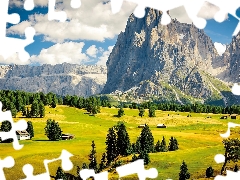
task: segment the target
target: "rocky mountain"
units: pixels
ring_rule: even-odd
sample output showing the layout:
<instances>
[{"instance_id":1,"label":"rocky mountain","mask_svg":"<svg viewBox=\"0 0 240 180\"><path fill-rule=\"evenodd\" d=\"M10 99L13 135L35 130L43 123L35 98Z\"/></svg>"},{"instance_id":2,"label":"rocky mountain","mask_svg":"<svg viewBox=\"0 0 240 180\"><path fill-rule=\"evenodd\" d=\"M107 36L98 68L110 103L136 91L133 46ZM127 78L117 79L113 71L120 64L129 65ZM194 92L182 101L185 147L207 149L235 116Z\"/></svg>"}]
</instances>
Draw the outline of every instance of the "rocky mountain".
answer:
<instances>
[{"instance_id":1,"label":"rocky mountain","mask_svg":"<svg viewBox=\"0 0 240 180\"><path fill-rule=\"evenodd\" d=\"M218 77L227 82L232 83L239 83L240 81L240 31L237 35L232 38L232 42L227 46L226 50L223 55L216 60L214 64L214 68L218 68L221 69L220 73L217 74L217 78Z\"/></svg>"},{"instance_id":2,"label":"rocky mountain","mask_svg":"<svg viewBox=\"0 0 240 180\"><path fill-rule=\"evenodd\" d=\"M43 93L51 92L55 93L59 95L73 95L84 96L84 97L100 93L104 86L106 82L106 76L107 70L105 66L99 66L93 65L89 66L83 65L78 65L63 63L64 64L51 65L45 64L41 66L15 65L4 66L0 66L0 89L18 90L22 90L30 92L45 92Z\"/></svg>"},{"instance_id":3,"label":"rocky mountain","mask_svg":"<svg viewBox=\"0 0 240 180\"><path fill-rule=\"evenodd\" d=\"M193 102L197 101L209 103L215 103L225 105L233 102L233 98L231 95L230 88L221 80L212 76L218 74L223 70L214 66L214 60L216 65L219 57L212 41L203 31L191 24L179 23L176 19L172 19L171 23L166 26L161 25L161 12L147 8L145 18L139 19L132 15L129 18L124 32L121 32L118 37L117 42L112 51L107 62L107 81L102 93L107 94L117 92L128 98L137 99L143 99L150 98L161 101L176 101L180 103ZM228 50L232 51L233 47Z\"/></svg>"}]
</instances>

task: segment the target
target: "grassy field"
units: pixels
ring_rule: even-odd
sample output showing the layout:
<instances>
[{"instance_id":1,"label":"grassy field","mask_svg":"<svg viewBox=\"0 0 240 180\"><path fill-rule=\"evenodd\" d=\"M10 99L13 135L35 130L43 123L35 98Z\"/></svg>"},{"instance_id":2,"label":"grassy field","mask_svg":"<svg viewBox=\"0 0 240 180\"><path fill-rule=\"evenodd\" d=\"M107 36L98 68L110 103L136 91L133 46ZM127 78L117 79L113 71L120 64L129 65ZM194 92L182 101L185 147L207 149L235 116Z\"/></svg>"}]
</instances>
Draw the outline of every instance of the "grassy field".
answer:
<instances>
[{"instance_id":1,"label":"grassy field","mask_svg":"<svg viewBox=\"0 0 240 180\"><path fill-rule=\"evenodd\" d=\"M0 158L2 159L10 155L14 157L15 161L15 166L10 169L4 169L7 180L17 180L15 179L26 178L22 171L23 164L32 164L34 168L34 174L44 173L45 171L43 164L44 159L58 158L63 148L75 155L71 159L74 164L74 168L69 173L76 175L76 167L79 166L81 167L83 162L89 163L88 157L91 147L91 141L94 140L97 148L98 162L100 163L101 156L105 149L105 142L108 129L114 125L119 121L124 121L132 142L134 143L142 130L136 127L140 124L147 123L149 125L154 137L155 143L159 140L161 141L164 135L168 144L171 135L177 138L179 145L179 150L172 152L156 153L150 154L151 163L145 168L157 168L159 175L157 179L178 179L178 175L181 164L183 160L187 163L189 171L191 175L191 179L204 179L206 167L212 166L215 171L214 175L219 174L222 164L217 164L214 160L214 156L219 153L224 153L222 139L218 133L225 133L227 129L227 122L232 121L240 124L240 120L220 120L221 115L207 114L201 114L191 113L191 117L186 116L190 113L156 111L156 117L150 119L146 110L143 118L138 116L138 110L135 110L126 108L124 117L118 118L113 116L117 114L118 109L114 108L101 108L101 112L95 116L89 116L86 111L70 107L58 105L56 109L46 107L46 115L44 118L22 118L27 121L32 121L34 126L35 136L32 140L20 141L24 146L21 150L17 151L13 149L12 144L4 143L0 143ZM45 121L50 118L56 120L59 124L64 133L70 133L75 135L75 139L67 141L50 142L44 134ZM60 161L49 165L50 172L54 177L57 167L60 165ZM231 129L231 137L239 137L239 128ZM164 123L168 127L165 129L160 129L155 126L160 123ZM117 174L111 174L110 177L117 179ZM15 120L22 119L19 114ZM211 116L211 118L206 117Z\"/></svg>"}]
</instances>

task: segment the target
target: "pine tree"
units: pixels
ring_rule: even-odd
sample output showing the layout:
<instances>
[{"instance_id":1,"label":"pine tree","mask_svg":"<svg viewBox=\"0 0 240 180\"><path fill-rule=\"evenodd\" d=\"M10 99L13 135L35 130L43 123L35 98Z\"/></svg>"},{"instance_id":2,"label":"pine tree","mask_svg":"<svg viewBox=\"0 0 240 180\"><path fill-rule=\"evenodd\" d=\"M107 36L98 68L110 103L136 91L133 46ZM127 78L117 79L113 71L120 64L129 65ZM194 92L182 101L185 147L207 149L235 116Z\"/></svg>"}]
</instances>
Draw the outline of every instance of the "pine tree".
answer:
<instances>
[{"instance_id":1,"label":"pine tree","mask_svg":"<svg viewBox=\"0 0 240 180\"><path fill-rule=\"evenodd\" d=\"M3 121L1 125L1 131L5 132L9 132L10 131L12 127L10 122L8 121Z\"/></svg>"},{"instance_id":2,"label":"pine tree","mask_svg":"<svg viewBox=\"0 0 240 180\"><path fill-rule=\"evenodd\" d=\"M106 138L106 143L105 141L107 148L106 146L107 161L107 165L111 164L110 163L114 161L118 154L117 153L117 137L113 127L111 129L110 127Z\"/></svg>"},{"instance_id":3,"label":"pine tree","mask_svg":"<svg viewBox=\"0 0 240 180\"><path fill-rule=\"evenodd\" d=\"M122 117L124 114L125 116L123 108L121 107L118 111L118 117Z\"/></svg>"},{"instance_id":4,"label":"pine tree","mask_svg":"<svg viewBox=\"0 0 240 180\"><path fill-rule=\"evenodd\" d=\"M12 115L12 117L16 117L17 113L17 110L14 103L12 102L10 102L10 106L8 110L10 110Z\"/></svg>"},{"instance_id":5,"label":"pine tree","mask_svg":"<svg viewBox=\"0 0 240 180\"><path fill-rule=\"evenodd\" d=\"M147 165L150 163L150 158L148 153L146 152L148 151L141 151L138 157L138 159L144 159L144 164Z\"/></svg>"},{"instance_id":6,"label":"pine tree","mask_svg":"<svg viewBox=\"0 0 240 180\"><path fill-rule=\"evenodd\" d=\"M51 119L48 119L46 125L44 129L45 129L45 133L49 139L49 140L53 141L57 141L61 140L62 136L62 132L60 127L58 123Z\"/></svg>"},{"instance_id":7,"label":"pine tree","mask_svg":"<svg viewBox=\"0 0 240 180\"><path fill-rule=\"evenodd\" d=\"M27 118L31 118L31 113L28 107L27 106L26 116Z\"/></svg>"},{"instance_id":8,"label":"pine tree","mask_svg":"<svg viewBox=\"0 0 240 180\"><path fill-rule=\"evenodd\" d=\"M234 168L234 172L238 172L239 168L237 164L235 164Z\"/></svg>"},{"instance_id":9,"label":"pine tree","mask_svg":"<svg viewBox=\"0 0 240 180\"><path fill-rule=\"evenodd\" d=\"M99 171L101 171L106 168L106 164L107 160L106 157L106 153L103 153L102 155L101 162L99 166Z\"/></svg>"},{"instance_id":10,"label":"pine tree","mask_svg":"<svg viewBox=\"0 0 240 180\"><path fill-rule=\"evenodd\" d=\"M140 107L139 110L139 116L142 116L140 117L144 116L145 109L142 107Z\"/></svg>"},{"instance_id":11,"label":"pine tree","mask_svg":"<svg viewBox=\"0 0 240 180\"><path fill-rule=\"evenodd\" d=\"M30 140L33 136L34 138L34 131L33 126L31 121L28 121L27 123L27 127L26 131L30 134Z\"/></svg>"},{"instance_id":12,"label":"pine tree","mask_svg":"<svg viewBox=\"0 0 240 180\"><path fill-rule=\"evenodd\" d=\"M126 129L126 127L124 123L119 123L117 127L117 142L118 154L123 156L127 156L131 154L131 145L128 133Z\"/></svg>"},{"instance_id":13,"label":"pine tree","mask_svg":"<svg viewBox=\"0 0 240 180\"><path fill-rule=\"evenodd\" d=\"M22 116L26 116L27 114L25 106L22 106L21 110L22 112Z\"/></svg>"},{"instance_id":14,"label":"pine tree","mask_svg":"<svg viewBox=\"0 0 240 180\"><path fill-rule=\"evenodd\" d=\"M39 113L39 108L38 101L36 100L34 100L31 107L31 116L34 117L38 117Z\"/></svg>"},{"instance_id":15,"label":"pine tree","mask_svg":"<svg viewBox=\"0 0 240 180\"><path fill-rule=\"evenodd\" d=\"M132 158L131 162L133 162L137 160L138 158L135 153L134 153L132 157Z\"/></svg>"},{"instance_id":16,"label":"pine tree","mask_svg":"<svg viewBox=\"0 0 240 180\"><path fill-rule=\"evenodd\" d=\"M144 125L146 126L142 129L140 136L141 150L142 151L146 151L147 153L154 152L155 148L154 143L154 139L150 129L148 125Z\"/></svg>"},{"instance_id":17,"label":"pine tree","mask_svg":"<svg viewBox=\"0 0 240 180\"><path fill-rule=\"evenodd\" d=\"M188 171L187 164L183 161L182 165L180 167L179 180L185 180L190 178L190 173Z\"/></svg>"},{"instance_id":18,"label":"pine tree","mask_svg":"<svg viewBox=\"0 0 240 180\"><path fill-rule=\"evenodd\" d=\"M163 138L161 142L161 152L167 152L168 150L165 139L164 135Z\"/></svg>"},{"instance_id":19,"label":"pine tree","mask_svg":"<svg viewBox=\"0 0 240 180\"><path fill-rule=\"evenodd\" d=\"M88 169L88 167L86 163L83 163L82 168L83 169Z\"/></svg>"},{"instance_id":20,"label":"pine tree","mask_svg":"<svg viewBox=\"0 0 240 180\"><path fill-rule=\"evenodd\" d=\"M135 148L135 153L136 153L140 154L141 150L141 146L140 137L138 137L136 141Z\"/></svg>"},{"instance_id":21,"label":"pine tree","mask_svg":"<svg viewBox=\"0 0 240 180\"><path fill-rule=\"evenodd\" d=\"M77 167L76 173L77 175L77 179L81 179L80 174L81 169L78 165Z\"/></svg>"},{"instance_id":22,"label":"pine tree","mask_svg":"<svg viewBox=\"0 0 240 180\"><path fill-rule=\"evenodd\" d=\"M66 180L67 179L64 172L63 171L61 167L58 167L55 178L55 180L60 180L58 179Z\"/></svg>"},{"instance_id":23,"label":"pine tree","mask_svg":"<svg viewBox=\"0 0 240 180\"><path fill-rule=\"evenodd\" d=\"M91 146L92 148L89 155L89 162L90 160L89 167L90 169L94 169L96 173L97 169L97 164L96 153L96 149L95 151L96 147L94 141L92 141L92 145Z\"/></svg>"},{"instance_id":24,"label":"pine tree","mask_svg":"<svg viewBox=\"0 0 240 180\"><path fill-rule=\"evenodd\" d=\"M155 108L152 104L149 108L149 117L155 117L156 116L155 113Z\"/></svg>"},{"instance_id":25,"label":"pine tree","mask_svg":"<svg viewBox=\"0 0 240 180\"><path fill-rule=\"evenodd\" d=\"M156 153L157 152L162 152L161 149L161 144L159 140L158 140L155 146Z\"/></svg>"},{"instance_id":26,"label":"pine tree","mask_svg":"<svg viewBox=\"0 0 240 180\"><path fill-rule=\"evenodd\" d=\"M214 170L211 166L207 168L206 171L206 177L208 178L213 177Z\"/></svg>"},{"instance_id":27,"label":"pine tree","mask_svg":"<svg viewBox=\"0 0 240 180\"><path fill-rule=\"evenodd\" d=\"M169 151L174 151L178 149L178 143L176 139L177 138L171 137L170 140L168 148Z\"/></svg>"},{"instance_id":28,"label":"pine tree","mask_svg":"<svg viewBox=\"0 0 240 180\"><path fill-rule=\"evenodd\" d=\"M39 114L42 119L45 115L45 107L42 101L41 101L39 105Z\"/></svg>"}]
</instances>

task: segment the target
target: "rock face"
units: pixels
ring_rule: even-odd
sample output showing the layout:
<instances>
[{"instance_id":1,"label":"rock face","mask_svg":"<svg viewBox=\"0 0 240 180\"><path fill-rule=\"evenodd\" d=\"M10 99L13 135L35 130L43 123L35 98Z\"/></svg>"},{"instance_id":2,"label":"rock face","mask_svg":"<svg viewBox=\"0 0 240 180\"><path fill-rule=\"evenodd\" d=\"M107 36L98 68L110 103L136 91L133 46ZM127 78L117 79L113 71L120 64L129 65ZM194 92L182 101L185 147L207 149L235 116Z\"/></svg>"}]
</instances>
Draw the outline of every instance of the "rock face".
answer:
<instances>
[{"instance_id":1,"label":"rock face","mask_svg":"<svg viewBox=\"0 0 240 180\"><path fill-rule=\"evenodd\" d=\"M214 64L216 68L222 68L222 72L217 75L220 78L227 82L234 83L239 83L240 81L240 32L235 36L234 36L231 43L227 46L226 50L221 57L216 60Z\"/></svg>"},{"instance_id":2,"label":"rock face","mask_svg":"<svg viewBox=\"0 0 240 180\"><path fill-rule=\"evenodd\" d=\"M22 65L18 65L0 66L0 89L18 90L22 90L30 92L45 92L43 93L51 92L55 93L59 95L75 95L87 97L88 96L100 93L104 86L106 82L106 76L107 71L105 66L101 66L91 65L93 66L78 65L63 63L64 64L53 65L55 66L50 65L34 66Z\"/></svg>"},{"instance_id":3,"label":"rock face","mask_svg":"<svg viewBox=\"0 0 240 180\"><path fill-rule=\"evenodd\" d=\"M131 15L128 20L125 31L120 33L118 37L117 42L112 51L107 62L107 82L102 93L107 94L117 91L126 92L130 92L140 97L144 97L151 95L162 101L167 100L177 101L183 103L192 99L207 102L220 100L222 104L227 104L228 100L221 92L231 90L225 84L209 75L214 71L212 63L214 59L219 58L213 43L209 37L201 30L197 29L194 25L181 23L174 19L169 25L165 26L161 25L161 12L153 9L146 9L146 14L144 18L139 19Z\"/></svg>"}]
</instances>

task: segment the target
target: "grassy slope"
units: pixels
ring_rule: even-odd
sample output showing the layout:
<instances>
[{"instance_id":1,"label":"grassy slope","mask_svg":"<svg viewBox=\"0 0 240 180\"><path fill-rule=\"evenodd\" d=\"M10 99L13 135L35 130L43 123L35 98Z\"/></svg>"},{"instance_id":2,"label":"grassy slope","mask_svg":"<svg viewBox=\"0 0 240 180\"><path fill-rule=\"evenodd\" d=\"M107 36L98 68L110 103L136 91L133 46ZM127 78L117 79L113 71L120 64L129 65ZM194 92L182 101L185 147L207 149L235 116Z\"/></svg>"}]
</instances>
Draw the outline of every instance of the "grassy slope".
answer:
<instances>
[{"instance_id":1,"label":"grassy slope","mask_svg":"<svg viewBox=\"0 0 240 180\"><path fill-rule=\"evenodd\" d=\"M71 159L74 164L74 169L70 172L76 175L76 167L78 164L81 168L83 162L88 162L88 156L91 146L91 141L94 140L96 144L98 159L100 163L101 154L105 151L105 139L109 128L114 125L120 120L125 122L132 142L136 141L137 136L139 136L141 129L137 129L137 125L144 123L148 123L152 131L156 143L158 139L161 140L164 135L168 144L170 136L175 136L179 143L179 150L174 152L158 153L150 154L151 162L146 168L154 167L158 169L159 175L158 179L164 179L169 178L178 179L179 168L183 160L187 163L192 178L197 178L204 177L206 168L211 165L215 170L220 171L221 165L216 164L213 157L218 153L223 153L222 139L218 133L224 133L227 128L227 124L228 120L220 120L220 115L211 115L211 119L206 118L208 114L197 114L191 113L192 117L187 118L188 113L170 112L156 111L156 118L151 118L147 117L147 110L144 118L138 117L138 110L125 109L125 116L120 118L114 117L117 113L117 109L113 108L102 108L100 113L94 117L84 113L86 111L59 105L56 109L46 107L46 118L35 118L29 119L25 118L25 120L32 120L35 131L35 137L31 140L19 142L24 145L23 149L16 151L13 149L11 144L0 144L0 158L2 159L9 155L15 157L15 166L10 169L5 169L6 178L9 180L23 178L22 165L29 163L33 165L35 174L44 173L43 160L48 159L57 158L60 154L62 149L66 149L74 155ZM44 134L45 123L48 118L52 118L58 121L64 133L71 133L77 137L70 141L50 142ZM50 169L51 175L55 175L56 170L60 162L50 164ZM165 123L168 128L164 129L158 129L154 126L159 123ZM232 129L232 137L239 136L236 129ZM117 178L117 175L110 175ZM240 123L240 120L235 121Z\"/></svg>"}]
</instances>

